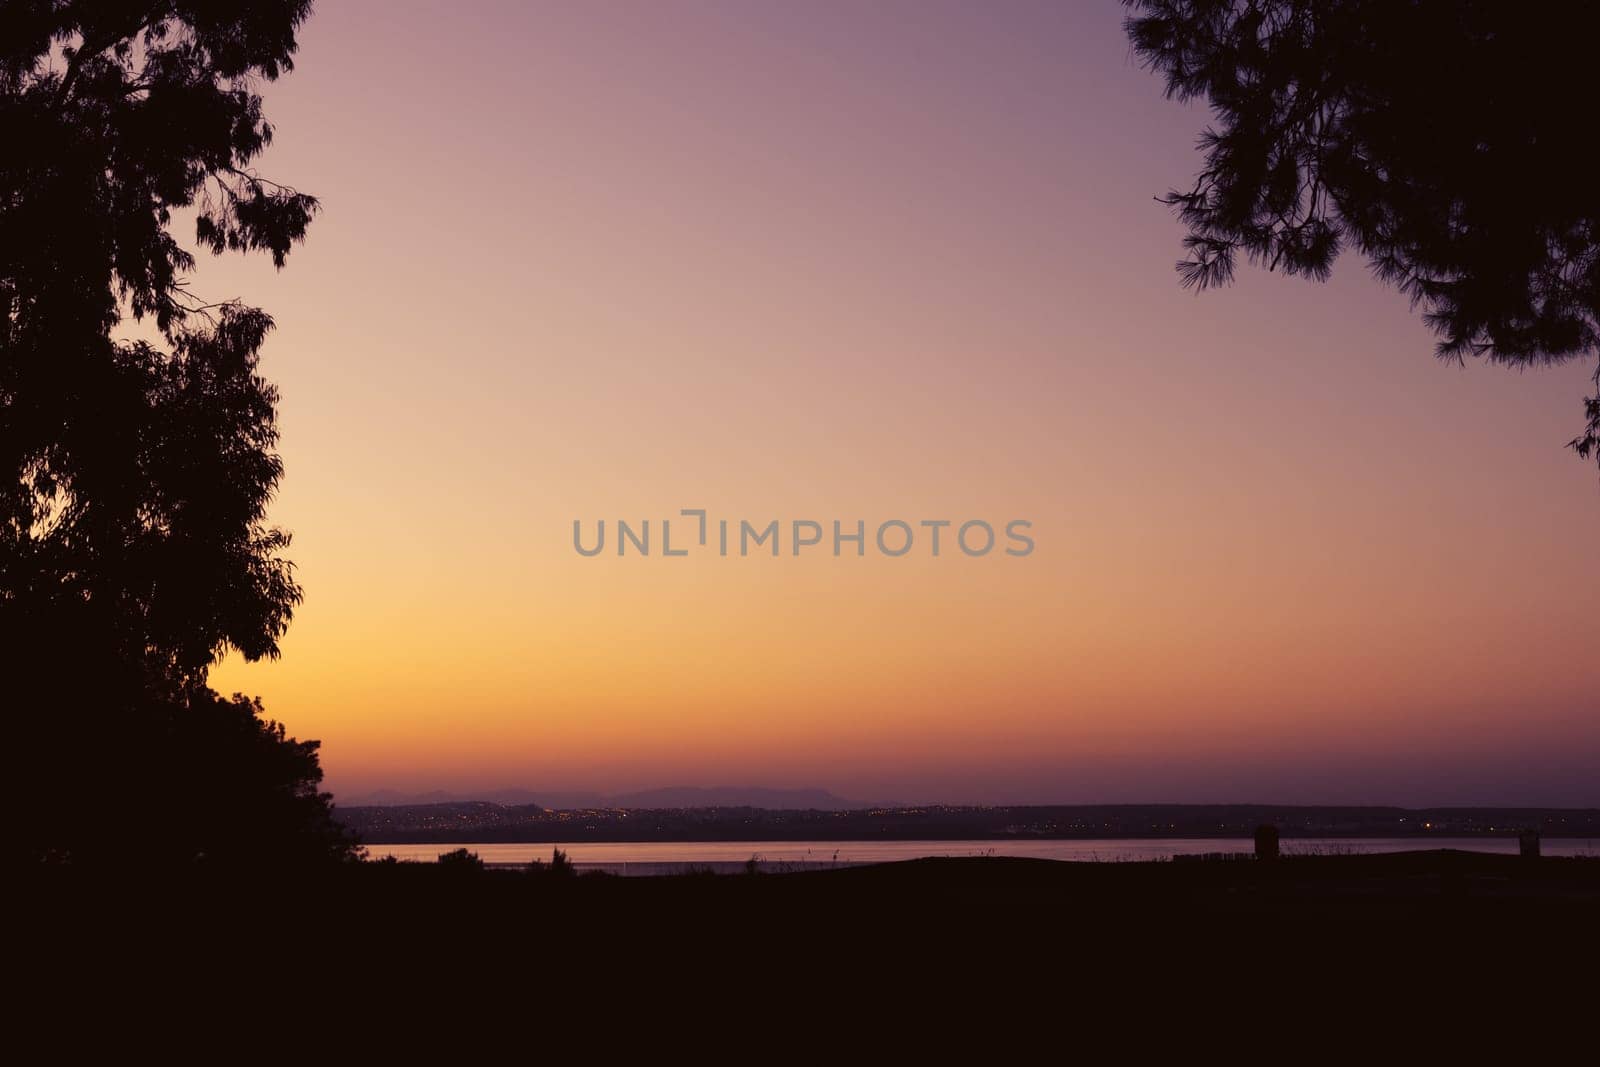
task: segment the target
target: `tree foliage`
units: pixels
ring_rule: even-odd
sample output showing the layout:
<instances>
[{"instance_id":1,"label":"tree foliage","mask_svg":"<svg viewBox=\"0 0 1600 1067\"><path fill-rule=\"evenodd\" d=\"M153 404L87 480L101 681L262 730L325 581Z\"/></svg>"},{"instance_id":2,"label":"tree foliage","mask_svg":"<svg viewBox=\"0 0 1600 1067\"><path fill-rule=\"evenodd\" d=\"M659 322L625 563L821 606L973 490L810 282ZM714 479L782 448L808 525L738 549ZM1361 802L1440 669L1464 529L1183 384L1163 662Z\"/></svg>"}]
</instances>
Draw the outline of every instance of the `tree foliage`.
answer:
<instances>
[{"instance_id":1,"label":"tree foliage","mask_svg":"<svg viewBox=\"0 0 1600 1067\"><path fill-rule=\"evenodd\" d=\"M176 216L193 217L195 243L213 252L265 250L280 267L318 209L316 199L258 176L251 165L272 140L258 88L292 68L296 31L309 12L310 0L5 0L0 3L0 455L0 605L7 702L31 751L19 785L39 800L37 853L82 856L95 852L101 823L117 818L117 799L156 806L181 854L215 856L227 834L321 841L327 855L348 852L349 844L331 823L314 742L295 742L249 699L223 700L206 686L207 668L229 648L249 659L274 656L301 592L283 555L290 536L265 521L283 467L277 453L276 390L258 374L258 353L272 324L265 312L233 302L207 304L189 288L196 258L172 232ZM180 814L165 798L174 780L208 783L212 791L188 802L235 814L232 826ZM147 340L116 337L131 320L148 323Z\"/></svg>"},{"instance_id":2,"label":"tree foliage","mask_svg":"<svg viewBox=\"0 0 1600 1067\"><path fill-rule=\"evenodd\" d=\"M1480 357L1512 365L1555 363L1600 354L1600 202L1592 169L1595 138L1593 52L1600 35L1600 6L1575 0L1519 5L1483 0L1124 0L1134 11L1125 26L1137 55L1164 79L1170 97L1208 99L1217 119L1200 140L1205 164L1193 186L1166 197L1188 229L1182 283L1200 289L1231 280L1239 256L1269 268L1325 280L1340 250L1352 247L1421 308L1444 358ZM1596 365L1596 397L1586 400L1587 430L1571 447L1600 461L1600 371Z\"/></svg>"}]
</instances>

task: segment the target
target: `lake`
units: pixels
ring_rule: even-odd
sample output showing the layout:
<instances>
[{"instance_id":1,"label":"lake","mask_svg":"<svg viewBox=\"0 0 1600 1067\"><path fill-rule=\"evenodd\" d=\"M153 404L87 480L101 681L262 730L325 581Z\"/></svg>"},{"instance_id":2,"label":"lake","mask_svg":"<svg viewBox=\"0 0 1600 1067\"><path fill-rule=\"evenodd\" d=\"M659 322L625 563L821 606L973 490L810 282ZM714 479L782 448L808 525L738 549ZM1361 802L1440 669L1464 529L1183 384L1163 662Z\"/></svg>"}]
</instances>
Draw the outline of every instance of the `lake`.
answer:
<instances>
[{"instance_id":1,"label":"lake","mask_svg":"<svg viewBox=\"0 0 1600 1067\"><path fill-rule=\"evenodd\" d=\"M367 846L372 859L393 856L402 860L432 861L442 853L465 846L491 866L523 866L536 857L548 861L554 848L561 847L580 870L601 870L624 875L674 874L691 865L720 872L740 871L753 855L765 870L802 869L899 861L927 857L1002 856L1071 861L1127 862L1171 860L1174 856L1252 851L1251 839L1125 838L1058 840L660 842L384 844ZM1516 855L1519 845L1515 836L1431 837L1419 838L1285 838L1280 846L1285 855L1372 853L1433 849L1452 849ZM1600 856L1600 839L1545 838L1541 850L1546 856Z\"/></svg>"}]
</instances>

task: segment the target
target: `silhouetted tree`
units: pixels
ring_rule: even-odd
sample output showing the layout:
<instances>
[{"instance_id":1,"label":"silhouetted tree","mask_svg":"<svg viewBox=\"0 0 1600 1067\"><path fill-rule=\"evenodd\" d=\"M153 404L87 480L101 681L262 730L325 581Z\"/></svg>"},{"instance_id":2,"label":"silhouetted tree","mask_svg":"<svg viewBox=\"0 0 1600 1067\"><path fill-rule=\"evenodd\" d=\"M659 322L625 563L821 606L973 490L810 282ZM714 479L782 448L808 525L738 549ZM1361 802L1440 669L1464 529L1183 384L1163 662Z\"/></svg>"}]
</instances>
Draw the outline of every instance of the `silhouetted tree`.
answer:
<instances>
[{"instance_id":1,"label":"silhouetted tree","mask_svg":"<svg viewBox=\"0 0 1600 1067\"><path fill-rule=\"evenodd\" d=\"M1444 358L1475 356L1513 365L1561 362L1600 353L1600 204L1593 163L1596 140L1594 54L1600 35L1600 5L1577 0L1522 5L1478 0L1124 0L1136 12L1125 25L1138 56L1164 78L1170 96L1208 98L1217 119L1200 140L1206 164L1192 187L1167 196L1188 228L1189 258L1178 265L1184 284L1200 289L1231 280L1239 253L1259 264L1325 280L1340 249L1351 245L1368 257L1377 275L1421 305ZM1600 367L1596 366L1596 396L1585 401L1588 428L1570 446L1600 461Z\"/></svg>"},{"instance_id":2,"label":"silhouetted tree","mask_svg":"<svg viewBox=\"0 0 1600 1067\"><path fill-rule=\"evenodd\" d=\"M272 320L236 302L205 304L187 286L195 259L170 232L175 212L193 212L198 244L212 250L266 250L279 266L318 208L315 199L257 176L250 164L272 139L255 87L289 69L309 0L6 0L0 6L0 665L14 737L12 786L24 794L23 833L33 855L85 859L136 850L153 856L348 856L352 843L331 821L314 742L295 742L251 700L223 700L205 685L209 665L229 648L249 659L273 656L301 593L282 554L290 539L264 518L279 477L274 389L257 374L257 355ZM147 341L112 336L131 317L153 326Z\"/></svg>"}]
</instances>

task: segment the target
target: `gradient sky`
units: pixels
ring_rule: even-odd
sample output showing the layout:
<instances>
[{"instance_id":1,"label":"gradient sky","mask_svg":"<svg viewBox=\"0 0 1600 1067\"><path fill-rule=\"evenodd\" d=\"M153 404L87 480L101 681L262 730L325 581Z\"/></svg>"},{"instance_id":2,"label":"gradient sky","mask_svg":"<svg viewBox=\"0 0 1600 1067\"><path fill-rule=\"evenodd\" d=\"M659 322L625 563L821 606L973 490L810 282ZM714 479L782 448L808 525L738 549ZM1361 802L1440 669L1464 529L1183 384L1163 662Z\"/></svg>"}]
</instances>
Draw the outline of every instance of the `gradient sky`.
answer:
<instances>
[{"instance_id":1,"label":"gradient sky","mask_svg":"<svg viewBox=\"0 0 1600 1067\"><path fill-rule=\"evenodd\" d=\"M668 785L820 786L857 800L1600 804L1600 656L1595 655L1600 501L1594 470L1561 446L1579 430L1586 367L1531 372L1438 363L1426 327L1349 256L1326 286L1245 269L1233 288L1196 297L1177 285L1180 227L1152 197L1192 178L1204 107L1174 104L1129 55L1118 4L811 3L437 4L325 2L306 26L296 73L265 90L277 137L260 170L321 197L325 211L281 274L263 258L206 260L195 287L210 300L239 295L277 318L263 370L281 386L286 477L273 519L289 528L307 597L274 664L223 663L214 684L259 694L297 736L321 738L329 786L347 797L380 788L619 791ZM660 519L688 506L733 519L1031 519L1038 548L1030 557L927 557L580 558L571 547L571 521Z\"/></svg>"}]
</instances>

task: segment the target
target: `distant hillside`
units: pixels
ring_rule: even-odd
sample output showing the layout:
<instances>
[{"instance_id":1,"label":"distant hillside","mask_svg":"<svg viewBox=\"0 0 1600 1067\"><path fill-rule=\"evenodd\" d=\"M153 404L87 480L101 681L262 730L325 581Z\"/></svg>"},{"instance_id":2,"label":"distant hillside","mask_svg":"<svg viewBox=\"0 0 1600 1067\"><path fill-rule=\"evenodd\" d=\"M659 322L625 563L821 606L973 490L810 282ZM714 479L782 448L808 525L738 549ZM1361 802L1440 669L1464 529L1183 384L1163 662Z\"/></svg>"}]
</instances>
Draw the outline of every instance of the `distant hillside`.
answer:
<instances>
[{"instance_id":1,"label":"distant hillside","mask_svg":"<svg viewBox=\"0 0 1600 1067\"><path fill-rule=\"evenodd\" d=\"M771 810L811 810L834 811L849 810L858 806L823 789L783 789L728 787L671 787L612 795L589 792L539 792L518 788L456 793L439 790L421 793L382 790L366 795L338 796L340 808L371 807L406 807L483 802L509 807L532 806L563 810L604 808L657 809L743 807Z\"/></svg>"},{"instance_id":2,"label":"distant hillside","mask_svg":"<svg viewBox=\"0 0 1600 1067\"><path fill-rule=\"evenodd\" d=\"M557 808L535 805L508 806L484 801L338 808L335 816L369 843L442 842L860 840L999 840L1067 838L1186 837L1247 839L1263 822L1278 826L1285 837L1414 837L1422 849L1430 839L1467 836L1512 836L1523 827L1538 827L1549 837L1586 837L1600 842L1600 810L1455 808L1421 809L1269 806L1139 805L1047 807L988 807L934 806L858 809L737 805L730 798L777 794L793 802L816 795L811 791L713 790L659 790L610 799L628 803Z\"/></svg>"},{"instance_id":3,"label":"distant hillside","mask_svg":"<svg viewBox=\"0 0 1600 1067\"><path fill-rule=\"evenodd\" d=\"M772 789L753 787L717 787L711 788L673 787L624 794L611 798L616 807L658 809L673 808L746 807L770 810L820 810L833 811L848 810L856 805L825 790L819 789Z\"/></svg>"}]
</instances>

